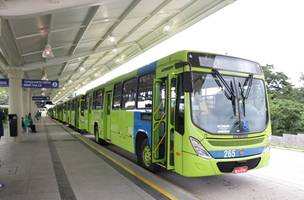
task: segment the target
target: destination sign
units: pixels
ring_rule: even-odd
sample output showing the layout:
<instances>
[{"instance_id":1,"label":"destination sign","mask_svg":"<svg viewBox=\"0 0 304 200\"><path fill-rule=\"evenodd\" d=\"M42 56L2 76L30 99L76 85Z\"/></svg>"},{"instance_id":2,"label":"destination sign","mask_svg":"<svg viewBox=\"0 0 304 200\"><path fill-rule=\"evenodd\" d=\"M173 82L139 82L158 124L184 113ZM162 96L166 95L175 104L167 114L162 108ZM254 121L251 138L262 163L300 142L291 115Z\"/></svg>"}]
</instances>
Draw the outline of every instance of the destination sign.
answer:
<instances>
[{"instance_id":1,"label":"destination sign","mask_svg":"<svg viewBox=\"0 0 304 200\"><path fill-rule=\"evenodd\" d=\"M8 87L9 85L9 80L7 79L0 79L0 87Z\"/></svg>"},{"instance_id":2,"label":"destination sign","mask_svg":"<svg viewBox=\"0 0 304 200\"><path fill-rule=\"evenodd\" d=\"M22 87L25 88L58 88L59 86L59 81L57 80L37 80L23 79L22 82Z\"/></svg>"}]
</instances>

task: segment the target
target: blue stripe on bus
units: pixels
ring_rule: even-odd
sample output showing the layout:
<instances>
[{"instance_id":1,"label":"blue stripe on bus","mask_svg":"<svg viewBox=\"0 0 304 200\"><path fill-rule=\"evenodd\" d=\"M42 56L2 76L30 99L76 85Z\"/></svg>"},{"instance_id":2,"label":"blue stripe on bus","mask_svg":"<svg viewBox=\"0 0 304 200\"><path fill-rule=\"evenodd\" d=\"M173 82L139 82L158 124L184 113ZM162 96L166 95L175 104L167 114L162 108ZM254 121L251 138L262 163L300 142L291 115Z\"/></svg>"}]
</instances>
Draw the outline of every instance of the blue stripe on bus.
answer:
<instances>
[{"instance_id":1,"label":"blue stripe on bus","mask_svg":"<svg viewBox=\"0 0 304 200\"><path fill-rule=\"evenodd\" d=\"M260 154L263 152L264 148L265 147L256 147L258 148L253 148L239 149L235 149L235 156L233 157L225 157L224 154L225 154L224 151L209 151L209 154L214 158L220 159L221 158L234 158L250 156Z\"/></svg>"},{"instance_id":2,"label":"blue stripe on bus","mask_svg":"<svg viewBox=\"0 0 304 200\"><path fill-rule=\"evenodd\" d=\"M158 63L154 62L152 63L151 63L137 70L137 75L139 76L155 72L156 68L156 64Z\"/></svg>"},{"instance_id":3,"label":"blue stripe on bus","mask_svg":"<svg viewBox=\"0 0 304 200\"><path fill-rule=\"evenodd\" d=\"M141 112L134 112L134 149L137 149L135 148L136 142L136 137L138 132L142 132L146 134L148 138L149 145L151 146L152 144L151 135L152 129L151 125L151 121L147 120L141 120Z\"/></svg>"}]
</instances>

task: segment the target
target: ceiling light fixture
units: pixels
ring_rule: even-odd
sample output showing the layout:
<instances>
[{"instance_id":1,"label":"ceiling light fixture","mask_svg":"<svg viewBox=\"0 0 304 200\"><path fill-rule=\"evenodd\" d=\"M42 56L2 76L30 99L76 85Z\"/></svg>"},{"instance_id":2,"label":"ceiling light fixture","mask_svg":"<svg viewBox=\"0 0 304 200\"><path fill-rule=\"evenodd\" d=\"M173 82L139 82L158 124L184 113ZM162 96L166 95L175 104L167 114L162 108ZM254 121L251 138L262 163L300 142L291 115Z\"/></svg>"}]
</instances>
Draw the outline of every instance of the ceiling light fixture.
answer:
<instances>
[{"instance_id":1,"label":"ceiling light fixture","mask_svg":"<svg viewBox=\"0 0 304 200\"><path fill-rule=\"evenodd\" d=\"M163 29L163 31L168 32L170 31L171 27L169 25L165 25Z\"/></svg>"},{"instance_id":2,"label":"ceiling light fixture","mask_svg":"<svg viewBox=\"0 0 304 200\"><path fill-rule=\"evenodd\" d=\"M115 42L115 37L111 36L109 38L110 43L111 42Z\"/></svg>"},{"instance_id":3,"label":"ceiling light fixture","mask_svg":"<svg viewBox=\"0 0 304 200\"><path fill-rule=\"evenodd\" d=\"M51 45L49 44L48 43L45 47L45 48L42 53L42 57L45 58L53 58L54 56Z\"/></svg>"}]
</instances>

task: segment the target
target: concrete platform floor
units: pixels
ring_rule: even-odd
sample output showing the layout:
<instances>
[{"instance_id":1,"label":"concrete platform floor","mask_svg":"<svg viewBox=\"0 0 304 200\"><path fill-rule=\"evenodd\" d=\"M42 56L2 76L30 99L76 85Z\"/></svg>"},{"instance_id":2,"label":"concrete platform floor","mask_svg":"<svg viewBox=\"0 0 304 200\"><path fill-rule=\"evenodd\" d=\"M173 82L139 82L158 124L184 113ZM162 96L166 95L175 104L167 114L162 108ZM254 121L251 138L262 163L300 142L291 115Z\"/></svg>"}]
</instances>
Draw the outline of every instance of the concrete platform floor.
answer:
<instances>
[{"instance_id":1,"label":"concrete platform floor","mask_svg":"<svg viewBox=\"0 0 304 200\"><path fill-rule=\"evenodd\" d=\"M24 135L21 142L1 141L0 144L0 182L5 185L0 191L0 199L21 200L43 199L44 200L69 199L69 200L78 199L92 200L99 199L111 199L138 200L143 199L147 200L152 199L161 199L148 190L141 188L139 183L135 184L132 180L116 169L83 144L74 137L69 134L60 126L49 119L42 119L37 125L38 133Z\"/></svg>"}]
</instances>

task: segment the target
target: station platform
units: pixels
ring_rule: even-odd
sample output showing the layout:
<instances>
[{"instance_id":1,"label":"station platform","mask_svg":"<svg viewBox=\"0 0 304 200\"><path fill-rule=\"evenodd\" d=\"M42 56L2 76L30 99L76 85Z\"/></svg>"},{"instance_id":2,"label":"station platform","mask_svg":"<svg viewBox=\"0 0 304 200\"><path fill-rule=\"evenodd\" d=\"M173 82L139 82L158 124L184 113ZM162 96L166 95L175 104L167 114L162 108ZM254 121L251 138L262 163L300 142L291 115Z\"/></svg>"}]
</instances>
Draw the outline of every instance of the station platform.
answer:
<instances>
[{"instance_id":1,"label":"station platform","mask_svg":"<svg viewBox=\"0 0 304 200\"><path fill-rule=\"evenodd\" d=\"M45 200L62 199L84 199L88 200L92 199L122 199L126 200L153 199L197 199L185 191L137 165L133 162L99 145L89 138L84 136L61 124L48 118L43 118L36 123L38 132L34 133L24 134L21 142L3 141L0 142L0 183L4 184L4 187L0 188L0 200L8 199L12 200L19 199L25 200L30 199L41 199Z\"/></svg>"}]
</instances>

